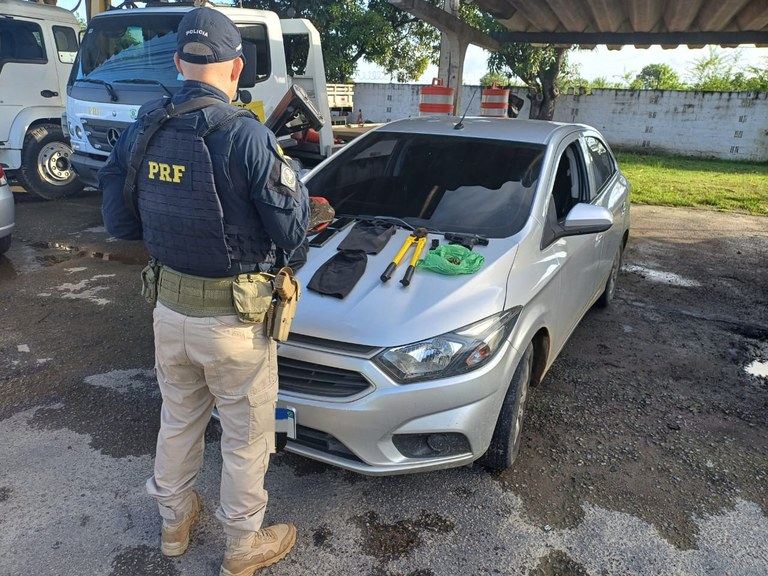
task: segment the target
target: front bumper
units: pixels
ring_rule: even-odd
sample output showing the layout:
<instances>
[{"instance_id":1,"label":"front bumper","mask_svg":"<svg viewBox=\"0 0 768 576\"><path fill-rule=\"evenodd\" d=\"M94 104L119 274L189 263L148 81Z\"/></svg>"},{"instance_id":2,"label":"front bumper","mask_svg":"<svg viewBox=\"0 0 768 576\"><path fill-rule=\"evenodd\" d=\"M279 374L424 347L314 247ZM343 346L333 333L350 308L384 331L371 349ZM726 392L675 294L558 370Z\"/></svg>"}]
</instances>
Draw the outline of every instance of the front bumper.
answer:
<instances>
[{"instance_id":1,"label":"front bumper","mask_svg":"<svg viewBox=\"0 0 768 576\"><path fill-rule=\"evenodd\" d=\"M389 475L442 469L469 464L481 456L489 445L504 396L521 354L507 343L489 363L469 373L445 379L405 385L396 384L371 360L380 349L362 355L346 354L303 343L297 344L289 342L280 345L279 352L281 368L278 406L292 408L296 414L296 440L289 440L285 450L339 467L368 475ZM284 366L296 361L317 367L317 373L329 369L358 373L368 385L349 396L341 397L307 393L307 386L298 391L286 382ZM446 437L462 439L459 445L466 448L437 451L426 456L405 455L399 448L403 438L436 439L444 442Z\"/></svg>"},{"instance_id":2,"label":"front bumper","mask_svg":"<svg viewBox=\"0 0 768 576\"><path fill-rule=\"evenodd\" d=\"M69 158L73 168L81 181L88 187L98 188L98 170L106 164L106 159L102 159L97 160L87 155L76 152Z\"/></svg>"}]
</instances>

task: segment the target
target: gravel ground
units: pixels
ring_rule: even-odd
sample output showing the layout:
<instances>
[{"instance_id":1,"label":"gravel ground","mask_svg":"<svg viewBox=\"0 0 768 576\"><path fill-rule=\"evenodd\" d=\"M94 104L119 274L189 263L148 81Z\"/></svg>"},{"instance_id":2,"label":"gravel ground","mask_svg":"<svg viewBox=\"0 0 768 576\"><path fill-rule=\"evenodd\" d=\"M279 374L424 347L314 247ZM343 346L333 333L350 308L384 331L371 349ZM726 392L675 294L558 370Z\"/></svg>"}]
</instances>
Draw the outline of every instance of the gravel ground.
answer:
<instances>
[{"instance_id":1,"label":"gravel ground","mask_svg":"<svg viewBox=\"0 0 768 576\"><path fill-rule=\"evenodd\" d=\"M478 467L390 478L366 478L285 453L274 457L267 479L271 500L267 521L292 520L299 526L299 543L289 559L262 573L277 575L453 576L461 573L558 576L652 574L764 576L768 571L768 380L757 375L768 354L768 219L704 211L633 206L633 226L615 303L607 310L590 310L541 385L532 390L520 455L513 469L495 474ZM212 424L207 437L206 465L198 484L205 501L204 519L189 552L178 560L163 558L156 547L160 521L142 486L151 469L160 400L152 376L151 312L137 294L137 277L144 255L139 244L109 241L101 225L96 193L58 203L35 202L17 193L18 230L7 258L0 257L0 436L0 576L28 573L66 575L217 575L224 541L213 514L218 487L218 430Z\"/></svg>"}]
</instances>

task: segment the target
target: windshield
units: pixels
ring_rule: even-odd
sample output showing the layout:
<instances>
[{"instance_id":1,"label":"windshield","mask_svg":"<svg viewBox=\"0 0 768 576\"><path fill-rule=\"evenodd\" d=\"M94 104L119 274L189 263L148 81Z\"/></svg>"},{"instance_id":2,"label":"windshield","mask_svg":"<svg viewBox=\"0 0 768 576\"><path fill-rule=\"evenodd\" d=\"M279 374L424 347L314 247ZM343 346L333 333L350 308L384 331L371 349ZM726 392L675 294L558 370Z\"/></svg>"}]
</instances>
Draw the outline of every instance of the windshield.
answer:
<instances>
[{"instance_id":1,"label":"windshield","mask_svg":"<svg viewBox=\"0 0 768 576\"><path fill-rule=\"evenodd\" d=\"M422 226L434 231L470 233L493 238L508 237L518 232L528 219L545 147L514 142L450 136L394 133L381 131L348 145L306 183L311 196L326 197L338 215L367 215L397 217L414 226Z\"/></svg>"},{"instance_id":2,"label":"windshield","mask_svg":"<svg viewBox=\"0 0 768 576\"><path fill-rule=\"evenodd\" d=\"M122 11L119 17L107 17L93 20L86 33L69 82L84 79L105 81L111 83L128 80L140 79L158 82L169 88L179 88L184 80L175 67L173 56L176 50L176 31L182 14L159 14L148 18L144 15L131 16Z\"/></svg>"}]
</instances>

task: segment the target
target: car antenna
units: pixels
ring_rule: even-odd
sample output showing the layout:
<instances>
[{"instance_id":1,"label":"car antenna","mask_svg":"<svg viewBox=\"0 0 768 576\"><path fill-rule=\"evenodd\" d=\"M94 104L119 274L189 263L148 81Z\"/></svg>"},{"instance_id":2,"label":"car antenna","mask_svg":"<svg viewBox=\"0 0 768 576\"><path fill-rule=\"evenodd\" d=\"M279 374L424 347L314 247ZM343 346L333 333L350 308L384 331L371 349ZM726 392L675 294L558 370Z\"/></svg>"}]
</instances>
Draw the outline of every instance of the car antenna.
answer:
<instances>
[{"instance_id":1,"label":"car antenna","mask_svg":"<svg viewBox=\"0 0 768 576\"><path fill-rule=\"evenodd\" d=\"M472 95L463 115L458 123L454 127L455 130L461 130L464 128L463 121L467 114L475 95L477 91L477 86L472 94Z\"/></svg>"}]
</instances>

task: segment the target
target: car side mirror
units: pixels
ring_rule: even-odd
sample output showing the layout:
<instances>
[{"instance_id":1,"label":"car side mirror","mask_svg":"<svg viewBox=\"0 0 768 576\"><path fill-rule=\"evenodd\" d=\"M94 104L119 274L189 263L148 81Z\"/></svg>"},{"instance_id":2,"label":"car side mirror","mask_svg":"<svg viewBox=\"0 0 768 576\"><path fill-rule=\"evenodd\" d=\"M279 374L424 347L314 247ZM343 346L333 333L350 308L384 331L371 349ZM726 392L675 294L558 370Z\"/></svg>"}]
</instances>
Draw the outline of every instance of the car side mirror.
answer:
<instances>
[{"instance_id":1,"label":"car side mirror","mask_svg":"<svg viewBox=\"0 0 768 576\"><path fill-rule=\"evenodd\" d=\"M563 223L562 228L563 232L560 236L568 236L600 233L609 230L613 224L613 215L609 210L603 207L584 203L579 203L572 208L567 215Z\"/></svg>"},{"instance_id":2,"label":"car side mirror","mask_svg":"<svg viewBox=\"0 0 768 576\"><path fill-rule=\"evenodd\" d=\"M613 217L611 212L604 207L583 203L576 204L568 213L563 221L556 220L554 201L550 196L550 207L547 214L547 224L544 228L541 244L542 249L546 248L559 238L605 232L613 226Z\"/></svg>"}]
</instances>

